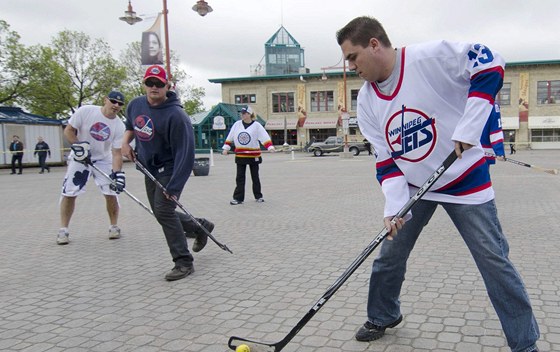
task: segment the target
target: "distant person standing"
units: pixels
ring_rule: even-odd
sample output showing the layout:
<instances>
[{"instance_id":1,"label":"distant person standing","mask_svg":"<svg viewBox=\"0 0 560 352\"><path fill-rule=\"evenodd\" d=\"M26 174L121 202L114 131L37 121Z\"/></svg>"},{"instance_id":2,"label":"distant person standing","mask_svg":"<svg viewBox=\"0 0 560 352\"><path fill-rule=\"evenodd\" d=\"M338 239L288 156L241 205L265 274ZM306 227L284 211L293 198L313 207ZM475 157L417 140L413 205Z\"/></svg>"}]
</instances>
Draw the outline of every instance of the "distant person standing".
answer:
<instances>
[{"instance_id":1,"label":"distant person standing","mask_svg":"<svg viewBox=\"0 0 560 352\"><path fill-rule=\"evenodd\" d=\"M261 190L261 185L259 177L259 165L262 161L260 146L259 142L263 144L269 151L274 152L275 150L270 137L262 125L256 121L256 116L250 106L246 106L241 111L242 119L233 124L224 144L222 154L227 155L230 150L234 147L236 152L235 162L237 166L236 183L236 187L233 194L233 200L229 202L232 205L238 205L244 202L245 191L246 169L247 165L249 165L253 185L252 189L256 201L260 203L265 202Z\"/></svg>"},{"instance_id":2,"label":"distant person standing","mask_svg":"<svg viewBox=\"0 0 560 352\"><path fill-rule=\"evenodd\" d=\"M11 169L11 174L16 174L16 161L18 164L19 170L18 174L22 174L22 163L24 144L19 140L19 136L15 135L14 135L11 143L9 147L10 152L12 152Z\"/></svg>"},{"instance_id":3,"label":"distant person standing","mask_svg":"<svg viewBox=\"0 0 560 352\"><path fill-rule=\"evenodd\" d=\"M372 151L372 147L370 142L366 139L368 138L364 138L363 141L365 148L368 151L368 155L373 155Z\"/></svg>"},{"instance_id":4,"label":"distant person standing","mask_svg":"<svg viewBox=\"0 0 560 352\"><path fill-rule=\"evenodd\" d=\"M37 138L38 142L35 147L34 154L34 156L38 156L39 165L41 168L40 174L43 174L46 169L50 174L50 169L51 168L46 165L46 158L51 156L51 152L49 146L43 139L44 138L40 136Z\"/></svg>"},{"instance_id":5,"label":"distant person standing","mask_svg":"<svg viewBox=\"0 0 560 352\"><path fill-rule=\"evenodd\" d=\"M511 131L509 137L510 155L516 153L515 144L515 133Z\"/></svg>"}]
</instances>

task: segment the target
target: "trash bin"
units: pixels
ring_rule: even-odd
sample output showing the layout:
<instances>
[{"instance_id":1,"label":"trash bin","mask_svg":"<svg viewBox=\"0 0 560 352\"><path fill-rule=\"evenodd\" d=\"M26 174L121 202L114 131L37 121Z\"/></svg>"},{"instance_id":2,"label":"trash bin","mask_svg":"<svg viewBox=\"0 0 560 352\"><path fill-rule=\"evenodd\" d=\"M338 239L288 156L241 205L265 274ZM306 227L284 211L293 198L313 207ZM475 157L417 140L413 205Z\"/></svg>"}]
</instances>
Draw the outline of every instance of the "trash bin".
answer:
<instances>
[{"instance_id":1,"label":"trash bin","mask_svg":"<svg viewBox=\"0 0 560 352\"><path fill-rule=\"evenodd\" d=\"M210 165L209 158L203 157L205 158L195 158L193 169L194 176L208 176L210 168Z\"/></svg>"}]
</instances>

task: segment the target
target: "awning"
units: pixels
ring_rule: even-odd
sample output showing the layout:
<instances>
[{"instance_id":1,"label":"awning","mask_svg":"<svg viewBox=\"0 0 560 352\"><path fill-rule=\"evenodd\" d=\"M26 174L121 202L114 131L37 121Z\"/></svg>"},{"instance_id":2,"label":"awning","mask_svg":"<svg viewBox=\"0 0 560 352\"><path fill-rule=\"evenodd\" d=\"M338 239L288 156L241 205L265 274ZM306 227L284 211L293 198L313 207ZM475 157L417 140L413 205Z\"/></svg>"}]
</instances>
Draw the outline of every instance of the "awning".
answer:
<instances>
[{"instance_id":1,"label":"awning","mask_svg":"<svg viewBox=\"0 0 560 352\"><path fill-rule=\"evenodd\" d=\"M271 118L269 119L268 119L265 125L265 129L270 130L282 130L285 128L284 124L286 123L286 129L296 129L298 120L297 118L291 118L284 120L285 119L275 118Z\"/></svg>"},{"instance_id":2,"label":"awning","mask_svg":"<svg viewBox=\"0 0 560 352\"><path fill-rule=\"evenodd\" d=\"M337 115L333 117L327 117L313 118L307 117L307 118L303 126L303 128L312 129L317 129L336 128L338 120L338 119Z\"/></svg>"},{"instance_id":3,"label":"awning","mask_svg":"<svg viewBox=\"0 0 560 352\"><path fill-rule=\"evenodd\" d=\"M560 128L560 116L529 116L528 123L528 129L545 129Z\"/></svg>"},{"instance_id":4,"label":"awning","mask_svg":"<svg viewBox=\"0 0 560 352\"><path fill-rule=\"evenodd\" d=\"M505 130L515 130L519 129L519 118L518 116L510 117L506 117L502 116L501 119L502 125L502 129Z\"/></svg>"}]
</instances>

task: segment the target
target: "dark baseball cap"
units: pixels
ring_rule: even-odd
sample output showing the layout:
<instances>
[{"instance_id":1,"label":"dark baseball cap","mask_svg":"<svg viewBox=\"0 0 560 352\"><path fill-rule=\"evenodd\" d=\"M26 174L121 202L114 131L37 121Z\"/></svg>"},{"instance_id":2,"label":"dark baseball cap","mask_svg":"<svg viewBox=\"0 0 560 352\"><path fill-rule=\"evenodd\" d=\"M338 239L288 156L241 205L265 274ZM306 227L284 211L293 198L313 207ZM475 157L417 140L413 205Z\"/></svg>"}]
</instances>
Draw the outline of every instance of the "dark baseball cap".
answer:
<instances>
[{"instance_id":1,"label":"dark baseball cap","mask_svg":"<svg viewBox=\"0 0 560 352\"><path fill-rule=\"evenodd\" d=\"M106 96L110 99L115 100L119 102L124 103L125 101L124 95L121 92L113 90Z\"/></svg>"}]
</instances>

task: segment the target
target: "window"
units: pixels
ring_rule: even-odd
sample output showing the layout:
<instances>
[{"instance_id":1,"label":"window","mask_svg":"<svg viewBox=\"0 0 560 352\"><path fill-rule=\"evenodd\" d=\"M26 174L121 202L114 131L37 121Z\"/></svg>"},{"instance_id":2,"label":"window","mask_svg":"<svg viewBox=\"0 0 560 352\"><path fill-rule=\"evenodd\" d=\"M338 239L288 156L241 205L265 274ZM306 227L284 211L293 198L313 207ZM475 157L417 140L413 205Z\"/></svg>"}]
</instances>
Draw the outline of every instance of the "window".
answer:
<instances>
[{"instance_id":1,"label":"window","mask_svg":"<svg viewBox=\"0 0 560 352\"><path fill-rule=\"evenodd\" d=\"M311 99L311 112L331 111L335 111L334 104L334 95L333 91L315 91L310 93Z\"/></svg>"},{"instance_id":2,"label":"window","mask_svg":"<svg viewBox=\"0 0 560 352\"><path fill-rule=\"evenodd\" d=\"M286 141L284 138L284 130L274 130L268 131L271 137L271 142L272 140L273 145L282 145L285 143L287 143L292 146L296 146L297 144L297 130L293 129L288 129L287 132L286 137Z\"/></svg>"},{"instance_id":3,"label":"window","mask_svg":"<svg viewBox=\"0 0 560 352\"><path fill-rule=\"evenodd\" d=\"M256 95L254 94L243 94L241 95L235 95L235 104L255 104L256 102Z\"/></svg>"},{"instance_id":4,"label":"window","mask_svg":"<svg viewBox=\"0 0 560 352\"><path fill-rule=\"evenodd\" d=\"M351 104L350 111L357 111L357 99L359 91L358 89L355 89L351 90Z\"/></svg>"},{"instance_id":5,"label":"window","mask_svg":"<svg viewBox=\"0 0 560 352\"><path fill-rule=\"evenodd\" d=\"M292 92L290 93L272 93L272 112L274 113L291 112L295 112L294 105L295 107L294 93Z\"/></svg>"},{"instance_id":6,"label":"window","mask_svg":"<svg viewBox=\"0 0 560 352\"><path fill-rule=\"evenodd\" d=\"M560 80L556 80L554 81L541 81L537 82L537 104L557 104L560 100Z\"/></svg>"},{"instance_id":7,"label":"window","mask_svg":"<svg viewBox=\"0 0 560 352\"><path fill-rule=\"evenodd\" d=\"M325 140L329 137L331 136L335 136L337 131L336 132L336 128L332 128L334 129L309 129L309 141L312 142L324 141Z\"/></svg>"},{"instance_id":8,"label":"window","mask_svg":"<svg viewBox=\"0 0 560 352\"><path fill-rule=\"evenodd\" d=\"M498 93L497 97L496 98L497 102L500 106L511 105L511 83L507 82L509 83L504 83L502 88Z\"/></svg>"},{"instance_id":9,"label":"window","mask_svg":"<svg viewBox=\"0 0 560 352\"><path fill-rule=\"evenodd\" d=\"M531 132L531 142L560 142L560 129L532 129Z\"/></svg>"}]
</instances>

